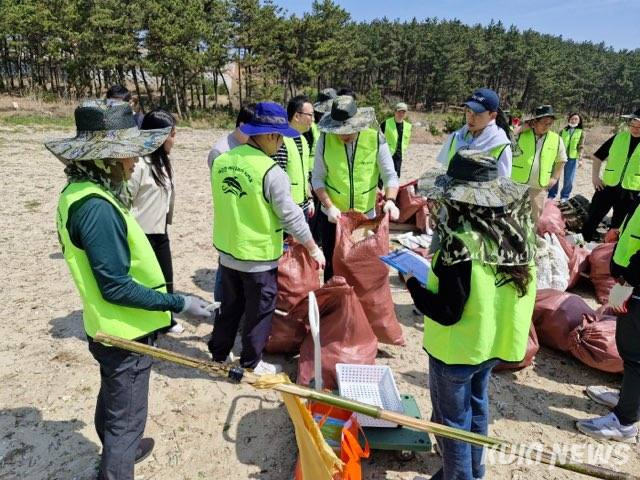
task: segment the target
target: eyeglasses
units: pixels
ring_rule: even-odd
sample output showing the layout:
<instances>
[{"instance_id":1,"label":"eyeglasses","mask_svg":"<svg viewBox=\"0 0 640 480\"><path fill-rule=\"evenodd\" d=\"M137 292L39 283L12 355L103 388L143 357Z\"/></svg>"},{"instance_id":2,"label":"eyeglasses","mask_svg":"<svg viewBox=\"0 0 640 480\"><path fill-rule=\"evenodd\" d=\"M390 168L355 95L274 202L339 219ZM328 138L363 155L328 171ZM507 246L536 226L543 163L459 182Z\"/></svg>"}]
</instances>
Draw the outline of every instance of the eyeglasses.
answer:
<instances>
[{"instance_id":1,"label":"eyeglasses","mask_svg":"<svg viewBox=\"0 0 640 480\"><path fill-rule=\"evenodd\" d=\"M312 113L308 113L300 111L295 112L302 115L306 115L310 117L312 117L315 115Z\"/></svg>"}]
</instances>

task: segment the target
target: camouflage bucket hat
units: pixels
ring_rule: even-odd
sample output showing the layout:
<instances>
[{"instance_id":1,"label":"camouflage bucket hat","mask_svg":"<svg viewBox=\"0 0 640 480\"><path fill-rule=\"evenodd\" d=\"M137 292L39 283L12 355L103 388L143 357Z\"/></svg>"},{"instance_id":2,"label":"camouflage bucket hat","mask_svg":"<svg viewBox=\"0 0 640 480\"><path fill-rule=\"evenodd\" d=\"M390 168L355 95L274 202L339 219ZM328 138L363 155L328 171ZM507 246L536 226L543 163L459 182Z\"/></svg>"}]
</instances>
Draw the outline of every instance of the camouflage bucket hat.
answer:
<instances>
[{"instance_id":1,"label":"camouflage bucket hat","mask_svg":"<svg viewBox=\"0 0 640 480\"><path fill-rule=\"evenodd\" d=\"M143 156L151 153L161 146L171 132L172 127L152 130L139 130L136 125L130 105L124 102L116 103L108 103L102 100L90 100L82 103L74 112L77 132L75 137L48 141L44 143L46 148L65 164L73 162L96 160L111 158L126 158Z\"/></svg>"},{"instance_id":2,"label":"camouflage bucket hat","mask_svg":"<svg viewBox=\"0 0 640 480\"><path fill-rule=\"evenodd\" d=\"M528 192L529 186L516 183L509 178L497 176L497 161L483 151L473 150L460 150L452 159L446 172L428 171L418 182L418 190L419 194L438 201L454 201L482 207L503 207L522 199Z\"/></svg>"},{"instance_id":3,"label":"camouflage bucket hat","mask_svg":"<svg viewBox=\"0 0 640 480\"><path fill-rule=\"evenodd\" d=\"M338 96L332 103L330 114L324 115L318 124L319 131L329 133L346 135L359 132L375 124L376 123L375 110L371 107L357 108L356 101L350 96L345 95L343 96Z\"/></svg>"},{"instance_id":4,"label":"camouflage bucket hat","mask_svg":"<svg viewBox=\"0 0 640 480\"><path fill-rule=\"evenodd\" d=\"M317 97L317 101L313 105L314 111L321 113L327 113L331 110L331 106L333 101L337 96L337 91L333 88L326 88L321 91Z\"/></svg>"}]
</instances>

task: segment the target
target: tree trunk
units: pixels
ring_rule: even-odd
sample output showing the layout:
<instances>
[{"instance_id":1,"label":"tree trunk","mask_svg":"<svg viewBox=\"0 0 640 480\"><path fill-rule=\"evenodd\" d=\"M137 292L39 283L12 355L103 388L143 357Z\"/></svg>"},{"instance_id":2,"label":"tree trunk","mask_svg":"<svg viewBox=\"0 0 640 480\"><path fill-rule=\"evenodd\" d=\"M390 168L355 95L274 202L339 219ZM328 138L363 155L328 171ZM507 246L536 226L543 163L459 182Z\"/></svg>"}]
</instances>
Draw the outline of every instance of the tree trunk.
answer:
<instances>
[{"instance_id":1,"label":"tree trunk","mask_svg":"<svg viewBox=\"0 0 640 480\"><path fill-rule=\"evenodd\" d=\"M205 111L207 108L207 95L205 77L203 72L202 77L202 107Z\"/></svg>"},{"instance_id":2,"label":"tree trunk","mask_svg":"<svg viewBox=\"0 0 640 480\"><path fill-rule=\"evenodd\" d=\"M147 96L147 100L148 100L150 105L153 106L153 98L151 89L149 87L144 70L143 65L140 66L140 71L143 82Z\"/></svg>"},{"instance_id":3,"label":"tree trunk","mask_svg":"<svg viewBox=\"0 0 640 480\"><path fill-rule=\"evenodd\" d=\"M141 113L145 113L144 104L140 91L139 84L136 71L136 67L132 66L130 70L131 70L132 76L134 82L136 93L138 100Z\"/></svg>"},{"instance_id":4,"label":"tree trunk","mask_svg":"<svg viewBox=\"0 0 640 480\"><path fill-rule=\"evenodd\" d=\"M219 68L218 70L223 83L225 88L227 92L228 98L229 99L228 104L229 113L233 115L233 108L231 100L231 92L224 77L222 73L222 70ZM216 95L216 103L217 101L217 93ZM243 104L240 104L240 109L242 105Z\"/></svg>"}]
</instances>

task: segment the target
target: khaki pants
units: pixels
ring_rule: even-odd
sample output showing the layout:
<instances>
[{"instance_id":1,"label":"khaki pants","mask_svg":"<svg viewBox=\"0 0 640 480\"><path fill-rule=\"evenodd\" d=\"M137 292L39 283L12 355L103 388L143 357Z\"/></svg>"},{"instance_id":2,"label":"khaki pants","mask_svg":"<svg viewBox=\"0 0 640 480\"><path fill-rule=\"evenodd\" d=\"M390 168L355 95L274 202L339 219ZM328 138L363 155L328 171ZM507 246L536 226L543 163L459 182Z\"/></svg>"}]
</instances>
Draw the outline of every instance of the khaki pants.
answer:
<instances>
[{"instance_id":1,"label":"khaki pants","mask_svg":"<svg viewBox=\"0 0 640 480\"><path fill-rule=\"evenodd\" d=\"M530 188L529 194L531 205L532 220L535 228L537 225L538 220L542 213L548 194L548 189L542 189Z\"/></svg>"}]
</instances>

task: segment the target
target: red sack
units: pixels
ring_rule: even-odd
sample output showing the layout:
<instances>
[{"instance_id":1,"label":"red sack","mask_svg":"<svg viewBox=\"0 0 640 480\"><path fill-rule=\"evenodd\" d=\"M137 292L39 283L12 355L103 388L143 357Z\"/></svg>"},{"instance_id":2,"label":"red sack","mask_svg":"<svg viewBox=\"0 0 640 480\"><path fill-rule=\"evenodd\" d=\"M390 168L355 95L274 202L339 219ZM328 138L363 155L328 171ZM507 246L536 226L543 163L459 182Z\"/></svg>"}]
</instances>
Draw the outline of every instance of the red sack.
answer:
<instances>
[{"instance_id":1,"label":"red sack","mask_svg":"<svg viewBox=\"0 0 640 480\"><path fill-rule=\"evenodd\" d=\"M568 351L570 346L569 333L582 324L583 315L595 315L594 310L586 304L582 298L577 295L550 289L542 289L537 292L533 316L533 321L540 344L552 348L562 351Z\"/></svg>"},{"instance_id":2,"label":"red sack","mask_svg":"<svg viewBox=\"0 0 640 480\"><path fill-rule=\"evenodd\" d=\"M272 327L270 336L264 349L269 353L297 353L308 331L308 324L306 324L303 317L288 315L281 315L274 313L272 320Z\"/></svg>"},{"instance_id":3,"label":"red sack","mask_svg":"<svg viewBox=\"0 0 640 480\"><path fill-rule=\"evenodd\" d=\"M324 388L333 389L337 387L335 363L366 364L375 364L378 342L354 290L341 276L334 276L315 293L320 315L320 336L323 384ZM302 343L298 365L297 383L307 386L314 375L314 342L310 331ZM300 302L289 315L290 317L301 318L308 324L308 297Z\"/></svg>"},{"instance_id":4,"label":"red sack","mask_svg":"<svg viewBox=\"0 0 640 480\"><path fill-rule=\"evenodd\" d=\"M558 237L565 236L566 228L565 223L560 210L553 200L547 200L544 207L537 224L537 234L543 237L545 233L555 233Z\"/></svg>"},{"instance_id":5,"label":"red sack","mask_svg":"<svg viewBox=\"0 0 640 480\"><path fill-rule=\"evenodd\" d=\"M616 328L616 318L612 316L605 316L601 317L595 315L585 315L582 324L572 331L569 336L570 347L569 351L576 358L587 365L602 371L613 373L623 373L623 362L619 355L616 344L615 336Z\"/></svg>"},{"instance_id":6,"label":"red sack","mask_svg":"<svg viewBox=\"0 0 640 480\"><path fill-rule=\"evenodd\" d=\"M278 288L276 306L277 309L287 312L297 304L302 299L306 297L309 292L320 288L320 280L314 261L309 254L306 248L292 239L287 240L287 248L278 263Z\"/></svg>"},{"instance_id":7,"label":"red sack","mask_svg":"<svg viewBox=\"0 0 640 480\"><path fill-rule=\"evenodd\" d=\"M530 328L527 347L524 359L520 363L512 362L501 362L493 369L496 371L502 371L506 370L519 369L530 366L533 362L535 356L539 350L539 344L537 335L533 323L532 323Z\"/></svg>"},{"instance_id":8,"label":"red sack","mask_svg":"<svg viewBox=\"0 0 640 480\"><path fill-rule=\"evenodd\" d=\"M610 290L617 281L611 276L610 267L610 263L616 243L605 243L594 248L589 257L590 271L590 278L595 290L597 301L601 304L607 304Z\"/></svg>"},{"instance_id":9,"label":"red sack","mask_svg":"<svg viewBox=\"0 0 640 480\"><path fill-rule=\"evenodd\" d=\"M588 258L590 254L589 250L575 245L569 242L565 236L557 236L559 242L568 258L569 278L569 282L567 288L568 289L576 285L582 276L582 274L588 272L589 268Z\"/></svg>"},{"instance_id":10,"label":"red sack","mask_svg":"<svg viewBox=\"0 0 640 480\"><path fill-rule=\"evenodd\" d=\"M430 214L428 206L426 204L420 208L416 213L416 228L423 232L426 232L429 226L429 222Z\"/></svg>"},{"instance_id":11,"label":"red sack","mask_svg":"<svg viewBox=\"0 0 640 480\"><path fill-rule=\"evenodd\" d=\"M396 202L400 212L399 219L393 222L398 223L409 223L416 224L417 219L416 216L417 212L424 206L426 206L426 199L414 192L417 184L417 179L400 187L397 197Z\"/></svg>"},{"instance_id":12,"label":"red sack","mask_svg":"<svg viewBox=\"0 0 640 480\"><path fill-rule=\"evenodd\" d=\"M336 239L333 257L333 269L335 274L344 277L348 284L353 286L375 334L380 342L388 344L405 345L402 329L396 317L389 281L389 269L378 257L389 253L389 221L387 215L379 216L374 219L367 219L363 214L356 212L348 212L342 214L336 226ZM357 241L352 240L352 233L362 227L372 230L374 234Z\"/></svg>"}]
</instances>

